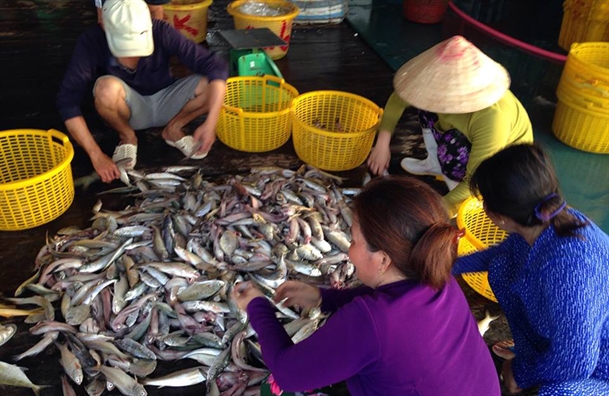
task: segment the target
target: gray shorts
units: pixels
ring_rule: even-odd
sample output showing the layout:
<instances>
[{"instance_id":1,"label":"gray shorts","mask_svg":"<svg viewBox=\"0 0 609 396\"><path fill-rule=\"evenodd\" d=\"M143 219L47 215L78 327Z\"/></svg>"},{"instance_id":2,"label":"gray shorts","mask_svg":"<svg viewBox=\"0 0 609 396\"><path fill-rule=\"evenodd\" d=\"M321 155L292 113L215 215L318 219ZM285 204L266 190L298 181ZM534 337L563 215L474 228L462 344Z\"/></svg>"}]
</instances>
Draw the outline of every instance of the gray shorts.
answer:
<instances>
[{"instance_id":1,"label":"gray shorts","mask_svg":"<svg viewBox=\"0 0 609 396\"><path fill-rule=\"evenodd\" d=\"M186 103L194 98L196 89L203 76L194 74L180 79L168 87L159 91L153 95L145 96L140 94L129 86L119 78L115 77L123 86L126 94L126 102L130 110L131 115L129 121L130 126L135 130L139 130L154 127L164 126L182 110Z\"/></svg>"}]
</instances>

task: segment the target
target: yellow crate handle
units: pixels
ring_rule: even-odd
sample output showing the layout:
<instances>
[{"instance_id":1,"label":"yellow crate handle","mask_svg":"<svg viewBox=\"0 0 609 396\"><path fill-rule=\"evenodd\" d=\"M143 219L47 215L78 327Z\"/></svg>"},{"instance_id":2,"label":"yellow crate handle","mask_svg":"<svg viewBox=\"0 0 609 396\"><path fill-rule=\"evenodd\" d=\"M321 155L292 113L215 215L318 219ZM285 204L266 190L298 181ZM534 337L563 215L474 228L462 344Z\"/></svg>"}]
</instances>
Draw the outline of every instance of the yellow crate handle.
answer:
<instances>
[{"instance_id":1,"label":"yellow crate handle","mask_svg":"<svg viewBox=\"0 0 609 396\"><path fill-rule=\"evenodd\" d=\"M62 132L55 129L48 129L50 130L46 131L54 137L63 142L64 145L68 144L72 144L71 143L68 136Z\"/></svg>"},{"instance_id":2,"label":"yellow crate handle","mask_svg":"<svg viewBox=\"0 0 609 396\"><path fill-rule=\"evenodd\" d=\"M266 85L270 85L270 82L272 82L276 84L279 84L280 88L285 82L285 80L276 76L268 74L265 74L263 77L265 86Z\"/></svg>"},{"instance_id":3,"label":"yellow crate handle","mask_svg":"<svg viewBox=\"0 0 609 396\"><path fill-rule=\"evenodd\" d=\"M225 111L233 113L237 116L240 117L242 117L244 112L242 108L223 104L223 107Z\"/></svg>"}]
</instances>

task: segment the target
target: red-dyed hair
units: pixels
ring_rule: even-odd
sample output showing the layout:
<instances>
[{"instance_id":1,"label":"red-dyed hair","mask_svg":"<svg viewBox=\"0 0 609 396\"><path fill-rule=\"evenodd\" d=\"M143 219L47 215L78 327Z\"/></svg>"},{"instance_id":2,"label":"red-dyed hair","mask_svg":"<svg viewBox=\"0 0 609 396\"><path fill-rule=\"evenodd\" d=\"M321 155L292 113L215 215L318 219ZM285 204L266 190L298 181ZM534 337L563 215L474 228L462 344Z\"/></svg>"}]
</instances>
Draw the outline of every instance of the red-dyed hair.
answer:
<instances>
[{"instance_id":1,"label":"red-dyed hair","mask_svg":"<svg viewBox=\"0 0 609 396\"><path fill-rule=\"evenodd\" d=\"M411 177L391 176L372 180L354 199L353 210L358 221L369 251L374 252L382 250L390 257L394 265L409 278L417 280L434 288L441 288L450 277L451 270L457 255L457 230L449 222L448 212L440 195L427 184Z\"/></svg>"}]
</instances>

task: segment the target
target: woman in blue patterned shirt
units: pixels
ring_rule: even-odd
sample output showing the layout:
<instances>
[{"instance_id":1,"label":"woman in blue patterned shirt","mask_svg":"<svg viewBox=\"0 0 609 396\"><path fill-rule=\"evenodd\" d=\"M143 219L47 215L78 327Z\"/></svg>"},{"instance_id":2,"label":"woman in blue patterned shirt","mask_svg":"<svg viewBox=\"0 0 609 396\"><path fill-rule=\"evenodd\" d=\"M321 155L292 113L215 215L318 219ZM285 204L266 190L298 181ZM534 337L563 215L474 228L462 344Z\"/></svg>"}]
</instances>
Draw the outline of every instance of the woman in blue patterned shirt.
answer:
<instances>
[{"instance_id":1,"label":"woman in blue patterned shirt","mask_svg":"<svg viewBox=\"0 0 609 396\"><path fill-rule=\"evenodd\" d=\"M567 205L559 190L558 180L548 155L537 145L521 144L508 147L482 162L470 179L470 189L482 196L486 213L497 226L509 232L510 236L499 245L460 259L456 263L452 273L488 271L490 284L507 318L515 343L513 358L503 362L502 375L506 386L513 394L527 388L539 387L539 395L609 395L609 236L581 213Z\"/></svg>"}]
</instances>

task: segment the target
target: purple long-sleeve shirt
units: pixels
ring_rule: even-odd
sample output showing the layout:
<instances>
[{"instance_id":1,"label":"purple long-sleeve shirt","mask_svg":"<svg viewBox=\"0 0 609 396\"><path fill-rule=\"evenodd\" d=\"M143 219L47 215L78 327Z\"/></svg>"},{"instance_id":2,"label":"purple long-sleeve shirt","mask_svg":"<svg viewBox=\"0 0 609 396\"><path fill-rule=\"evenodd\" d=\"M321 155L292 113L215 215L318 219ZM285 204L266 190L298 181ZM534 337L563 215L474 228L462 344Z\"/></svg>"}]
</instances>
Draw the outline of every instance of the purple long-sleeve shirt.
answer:
<instances>
[{"instance_id":1,"label":"purple long-sleeve shirt","mask_svg":"<svg viewBox=\"0 0 609 396\"><path fill-rule=\"evenodd\" d=\"M251 301L247 308L251 323L258 334L264 359L279 386L286 391L304 391L318 388L346 380L351 395L453 395L500 395L497 374L488 349L480 335L463 293L455 279L451 278L447 285L438 291L414 281L402 281L372 289L365 287L345 291L335 290L322 291L323 311L335 311L324 325L309 337L295 345L276 318L273 306L265 298L257 298Z\"/></svg>"},{"instance_id":2,"label":"purple long-sleeve shirt","mask_svg":"<svg viewBox=\"0 0 609 396\"><path fill-rule=\"evenodd\" d=\"M153 20L154 53L149 56L141 58L135 72L130 71L120 65L109 49L105 33L99 25L93 26L83 33L79 38L63 79L57 98L57 108L64 121L74 117L82 115L80 105L87 91L92 89L93 84L97 78L103 75L112 75L121 79L134 90L143 95L151 95L173 84L176 80L170 73L170 59L174 56L194 73L207 77L209 81L218 79L226 80L228 76L228 66L226 61L204 47L196 44L183 36L175 29L163 21Z\"/></svg>"}]
</instances>

